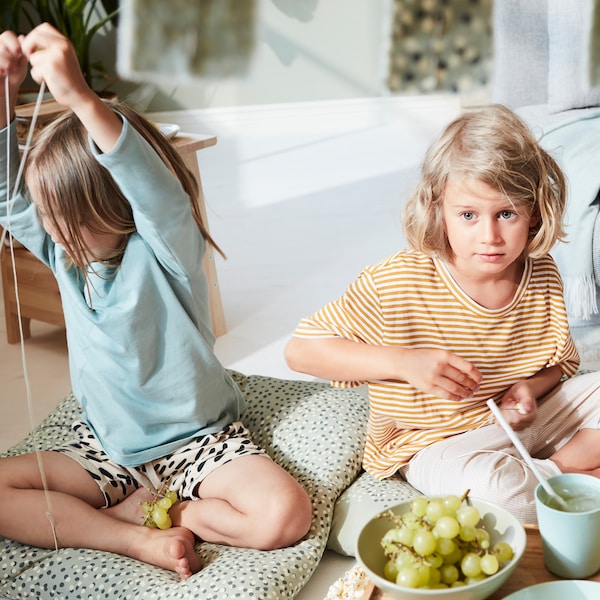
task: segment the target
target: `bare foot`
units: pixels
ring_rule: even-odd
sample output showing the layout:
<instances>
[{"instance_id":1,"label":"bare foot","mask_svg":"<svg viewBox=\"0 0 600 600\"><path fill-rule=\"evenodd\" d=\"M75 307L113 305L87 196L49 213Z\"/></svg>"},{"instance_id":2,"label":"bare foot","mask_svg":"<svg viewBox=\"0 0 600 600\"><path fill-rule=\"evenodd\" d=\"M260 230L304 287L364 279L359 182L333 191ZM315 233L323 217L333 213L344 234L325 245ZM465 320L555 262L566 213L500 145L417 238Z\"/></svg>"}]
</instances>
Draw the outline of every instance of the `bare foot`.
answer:
<instances>
[{"instance_id":1,"label":"bare foot","mask_svg":"<svg viewBox=\"0 0 600 600\"><path fill-rule=\"evenodd\" d=\"M151 502L153 499L153 494L148 490L144 488L139 488L119 503L111 507L105 509L101 509L114 518L133 524L140 525L143 523L145 515L142 511L141 504L146 501Z\"/></svg>"},{"instance_id":2,"label":"bare foot","mask_svg":"<svg viewBox=\"0 0 600 600\"><path fill-rule=\"evenodd\" d=\"M201 569L201 562L194 549L195 539L193 532L181 527L174 527L166 530L149 529L148 542L141 547L139 558L144 561L176 572L183 581Z\"/></svg>"}]
</instances>

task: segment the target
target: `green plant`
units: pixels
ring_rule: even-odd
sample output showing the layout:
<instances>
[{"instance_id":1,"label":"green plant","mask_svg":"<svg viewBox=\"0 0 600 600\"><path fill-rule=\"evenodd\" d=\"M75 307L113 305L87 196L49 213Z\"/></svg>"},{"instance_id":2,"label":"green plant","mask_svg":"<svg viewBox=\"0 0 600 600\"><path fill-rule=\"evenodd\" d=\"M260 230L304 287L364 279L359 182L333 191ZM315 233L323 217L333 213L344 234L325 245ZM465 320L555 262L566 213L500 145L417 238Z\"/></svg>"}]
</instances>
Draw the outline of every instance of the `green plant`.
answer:
<instances>
[{"instance_id":1,"label":"green plant","mask_svg":"<svg viewBox=\"0 0 600 600\"><path fill-rule=\"evenodd\" d=\"M9 30L17 31L18 29L19 16L21 0L7 0L0 14L0 31Z\"/></svg>"},{"instance_id":2,"label":"green plant","mask_svg":"<svg viewBox=\"0 0 600 600\"><path fill-rule=\"evenodd\" d=\"M106 71L101 61L92 62L90 56L91 41L97 32L109 23L116 25L119 8L119 0L8 0L7 5L0 17L0 25L2 29L10 29L24 33L42 22L48 22L70 39L73 45L84 76L89 85L94 88L94 80L106 77Z\"/></svg>"}]
</instances>

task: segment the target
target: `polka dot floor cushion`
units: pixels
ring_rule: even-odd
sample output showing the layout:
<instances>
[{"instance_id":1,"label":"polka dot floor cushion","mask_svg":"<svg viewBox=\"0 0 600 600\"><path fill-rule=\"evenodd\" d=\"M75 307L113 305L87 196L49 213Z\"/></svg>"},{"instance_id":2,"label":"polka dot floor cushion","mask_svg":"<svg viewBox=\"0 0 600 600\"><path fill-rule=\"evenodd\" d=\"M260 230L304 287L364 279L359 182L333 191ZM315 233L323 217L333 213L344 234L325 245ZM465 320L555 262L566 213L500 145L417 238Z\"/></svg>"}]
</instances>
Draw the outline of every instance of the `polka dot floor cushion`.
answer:
<instances>
[{"instance_id":1,"label":"polka dot floor cushion","mask_svg":"<svg viewBox=\"0 0 600 600\"><path fill-rule=\"evenodd\" d=\"M313 508L312 528L305 538L292 547L268 552L203 543L196 546L205 567L183 583L171 572L114 554L80 549L47 550L25 546L0 537L0 596L13 600L50 599L138 599L161 600L192 599L196 600L271 599L276 600L294 598L306 583L317 566L326 547L335 503L338 497L359 473L367 415L367 400L359 392L333 389L327 383L290 381L231 373L246 396L247 407L242 419L252 433L255 442L266 449L274 459L299 480L312 498ZM55 446L71 436L70 425L80 411L76 400L69 395L35 431L35 440L30 436L5 454L12 455Z\"/></svg>"},{"instance_id":2,"label":"polka dot floor cushion","mask_svg":"<svg viewBox=\"0 0 600 600\"><path fill-rule=\"evenodd\" d=\"M355 556L356 544L360 533L364 525L373 517L390 507L421 494L414 487L399 476L394 476L381 481L377 480L371 475L363 471L356 479L341 495L336 502L328 544L328 548L342 555Z\"/></svg>"}]
</instances>

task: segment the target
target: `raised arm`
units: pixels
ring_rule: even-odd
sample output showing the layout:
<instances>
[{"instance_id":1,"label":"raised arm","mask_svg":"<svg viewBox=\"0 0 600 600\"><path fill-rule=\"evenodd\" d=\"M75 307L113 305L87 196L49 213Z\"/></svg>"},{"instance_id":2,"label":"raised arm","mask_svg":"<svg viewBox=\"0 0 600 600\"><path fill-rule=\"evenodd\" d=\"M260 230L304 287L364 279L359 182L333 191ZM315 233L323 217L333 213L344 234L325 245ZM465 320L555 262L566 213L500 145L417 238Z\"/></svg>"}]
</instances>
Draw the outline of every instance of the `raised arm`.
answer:
<instances>
[{"instance_id":1,"label":"raised arm","mask_svg":"<svg viewBox=\"0 0 600 600\"><path fill-rule=\"evenodd\" d=\"M22 51L31 64L31 76L38 83L44 82L56 101L72 110L78 117L101 152L108 152L113 149L119 138L122 127L122 121L100 98L87 84L80 69L74 49L70 41L50 25L45 23L34 29L21 40Z\"/></svg>"}]
</instances>

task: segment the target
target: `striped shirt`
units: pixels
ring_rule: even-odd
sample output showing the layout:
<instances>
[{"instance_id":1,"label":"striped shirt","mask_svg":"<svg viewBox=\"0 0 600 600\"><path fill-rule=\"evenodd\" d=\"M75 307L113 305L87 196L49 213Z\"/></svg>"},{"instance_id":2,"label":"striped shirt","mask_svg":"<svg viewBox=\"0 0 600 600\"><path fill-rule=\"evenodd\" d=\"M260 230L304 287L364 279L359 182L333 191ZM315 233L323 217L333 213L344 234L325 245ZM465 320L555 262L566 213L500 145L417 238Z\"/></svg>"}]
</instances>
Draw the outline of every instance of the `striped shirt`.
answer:
<instances>
[{"instance_id":1,"label":"striped shirt","mask_svg":"<svg viewBox=\"0 0 600 600\"><path fill-rule=\"evenodd\" d=\"M370 411L363 462L364 468L379 480L390 476L409 461L417 451L435 442L488 424L490 412L484 401L491 397L499 398L511 385L536 373L543 368L557 365L566 376L573 375L579 364L579 357L570 334L564 305L562 281L552 257L527 261L517 291L509 304L501 309L486 309L471 299L456 283L442 261L409 249L405 249L373 266L368 266L339 299L326 305L311 317L301 321L293 335L304 338L323 338L340 337L372 345L441 349L452 351L475 365L483 373L480 388L472 398L458 402L443 399L421 391L404 381L333 381L336 387L351 387L366 383L369 389Z\"/></svg>"}]
</instances>

